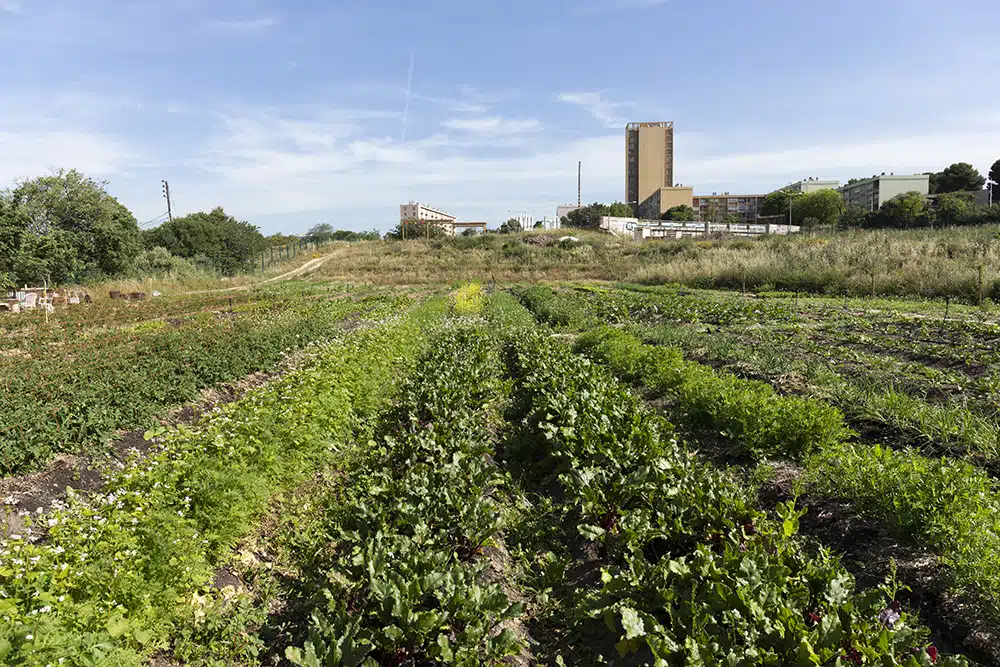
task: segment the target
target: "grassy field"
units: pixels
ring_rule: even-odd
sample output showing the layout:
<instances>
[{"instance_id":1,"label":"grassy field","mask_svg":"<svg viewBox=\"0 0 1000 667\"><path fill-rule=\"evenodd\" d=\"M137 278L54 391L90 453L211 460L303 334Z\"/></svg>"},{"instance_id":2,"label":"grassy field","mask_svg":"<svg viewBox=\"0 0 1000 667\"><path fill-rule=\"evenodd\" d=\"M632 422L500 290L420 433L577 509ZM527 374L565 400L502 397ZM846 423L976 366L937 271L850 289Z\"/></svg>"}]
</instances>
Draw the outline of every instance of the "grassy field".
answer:
<instances>
[{"instance_id":1,"label":"grassy field","mask_svg":"<svg viewBox=\"0 0 1000 667\"><path fill-rule=\"evenodd\" d=\"M937 230L857 232L820 236L771 237L763 239L685 240L639 243L595 233L569 230L411 242L370 242L355 244L322 271L326 276L345 281L389 284L446 283L467 280L525 281L598 280L631 282L652 285L677 283L693 287L762 292L799 290L806 293L860 296L908 296L938 299L949 297L969 304L1000 299L1000 250L996 226ZM557 242L565 234L574 234L583 241L577 245Z\"/></svg>"},{"instance_id":2,"label":"grassy field","mask_svg":"<svg viewBox=\"0 0 1000 667\"><path fill-rule=\"evenodd\" d=\"M925 298L913 274L843 295L840 285L805 294L773 280L800 258L824 251L831 264L802 275L851 275L850 253L885 242L899 255L943 244L946 232L898 235L639 244L583 233L577 246L538 233L429 242L352 243L310 275L230 292L192 292L190 285L164 284L164 297L139 303L99 299L90 307L0 319L0 372L5 388L0 421L0 663L23 665L680 665L685 664L858 665L1000 664L1000 424L999 325L991 302L957 291L954 304ZM768 254L770 280L728 291L714 289L735 259ZM967 266L980 231L957 233L937 261ZM654 277L674 270L690 279Z\"/></svg>"}]
</instances>

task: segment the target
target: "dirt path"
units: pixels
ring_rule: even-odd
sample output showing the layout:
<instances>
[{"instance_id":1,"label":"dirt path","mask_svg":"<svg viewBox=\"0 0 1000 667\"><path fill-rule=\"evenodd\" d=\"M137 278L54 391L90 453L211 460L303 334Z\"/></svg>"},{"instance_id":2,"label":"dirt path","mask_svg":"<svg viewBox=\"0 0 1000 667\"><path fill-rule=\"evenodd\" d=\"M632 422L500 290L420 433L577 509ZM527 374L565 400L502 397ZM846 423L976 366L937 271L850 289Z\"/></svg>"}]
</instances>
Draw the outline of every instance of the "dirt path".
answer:
<instances>
[{"instance_id":1,"label":"dirt path","mask_svg":"<svg viewBox=\"0 0 1000 667\"><path fill-rule=\"evenodd\" d=\"M175 296L183 296L214 293L221 293L237 291L248 291L260 286L282 281L290 280L315 270L339 253L343 249L339 247L321 257L315 258L296 268L283 274L261 281L239 286L206 290L200 290L182 293Z\"/></svg>"}]
</instances>

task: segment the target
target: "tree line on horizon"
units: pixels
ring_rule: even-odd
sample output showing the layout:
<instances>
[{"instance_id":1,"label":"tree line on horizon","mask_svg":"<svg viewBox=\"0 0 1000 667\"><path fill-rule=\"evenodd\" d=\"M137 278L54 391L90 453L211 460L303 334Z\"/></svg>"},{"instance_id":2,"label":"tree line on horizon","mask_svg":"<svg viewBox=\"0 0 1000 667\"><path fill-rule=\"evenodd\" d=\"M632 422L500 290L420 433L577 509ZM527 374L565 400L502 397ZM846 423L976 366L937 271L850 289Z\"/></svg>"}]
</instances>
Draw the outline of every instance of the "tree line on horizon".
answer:
<instances>
[{"instance_id":1,"label":"tree line on horizon","mask_svg":"<svg viewBox=\"0 0 1000 667\"><path fill-rule=\"evenodd\" d=\"M269 248L304 242L321 244L332 241L356 241L380 238L380 233L337 230L327 223L317 224L302 236L277 234L265 237L255 225L228 215L222 207L174 218L151 229L142 229L129 209L106 191L106 183L88 177L76 170L60 170L48 175L18 182L10 190L0 191L0 290L22 285L66 284L120 277L149 277L201 273L228 276L256 267L256 258Z\"/></svg>"},{"instance_id":2,"label":"tree line on horizon","mask_svg":"<svg viewBox=\"0 0 1000 667\"><path fill-rule=\"evenodd\" d=\"M807 193L794 193L782 190L770 193L763 200L758 215L768 217L780 217L783 224L798 225L806 229L823 228L855 229L908 228L989 224L1000 224L1000 160L996 160L985 178L969 163L956 163L939 172L928 172L930 198L915 192L905 193L885 202L875 211L848 205L836 189L825 189ZM630 205L620 202L609 204L594 203L571 212L560 220L564 227L598 229L601 216L620 217L634 217L635 213ZM694 221L697 217L695 210L689 205L677 205L660 215L663 221ZM742 220L738 214L728 214L719 207L709 207L705 214L710 222L739 224ZM977 202L975 194L987 186L993 190L993 205L983 205ZM848 185L865 179L851 178Z\"/></svg>"}]
</instances>

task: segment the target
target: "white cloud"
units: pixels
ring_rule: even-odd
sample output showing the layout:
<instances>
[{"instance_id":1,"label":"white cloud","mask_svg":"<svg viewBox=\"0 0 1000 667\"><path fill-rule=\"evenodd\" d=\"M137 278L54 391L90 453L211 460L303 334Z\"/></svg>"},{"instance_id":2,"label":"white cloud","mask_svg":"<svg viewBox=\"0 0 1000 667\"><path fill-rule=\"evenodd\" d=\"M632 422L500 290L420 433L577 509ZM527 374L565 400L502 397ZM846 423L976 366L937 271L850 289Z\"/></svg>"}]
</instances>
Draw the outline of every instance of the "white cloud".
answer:
<instances>
[{"instance_id":1,"label":"white cloud","mask_svg":"<svg viewBox=\"0 0 1000 667\"><path fill-rule=\"evenodd\" d=\"M0 12L6 12L14 14L19 14L23 11L20 3L14 0L0 0Z\"/></svg>"},{"instance_id":2,"label":"white cloud","mask_svg":"<svg viewBox=\"0 0 1000 667\"><path fill-rule=\"evenodd\" d=\"M678 155L678 172L686 173L685 182L708 183L772 182L777 186L789 180L818 175L817 171L847 178L883 172L913 173L940 169L956 161L969 161L987 168L995 146L1000 144L1000 126L970 130L959 130L935 135L869 139L859 138L836 143L825 143L781 150L716 156L693 157L686 162L681 151Z\"/></svg>"},{"instance_id":3,"label":"white cloud","mask_svg":"<svg viewBox=\"0 0 1000 667\"><path fill-rule=\"evenodd\" d=\"M494 135L514 135L537 131L541 129L541 123L535 119L517 120L511 120L498 117L482 117L480 118L458 119L448 119L441 124L446 128L475 134Z\"/></svg>"},{"instance_id":4,"label":"white cloud","mask_svg":"<svg viewBox=\"0 0 1000 667\"><path fill-rule=\"evenodd\" d=\"M210 24L216 29L233 33L248 34L262 32L278 25L280 21L271 17L261 17L263 18L240 20L216 20Z\"/></svg>"},{"instance_id":5,"label":"white cloud","mask_svg":"<svg viewBox=\"0 0 1000 667\"><path fill-rule=\"evenodd\" d=\"M114 137L91 131L47 128L0 132L0 145L4 146L0 154L0 183L4 188L16 180L36 177L57 168L75 168L89 175L101 177L108 177L127 168L133 152L121 141Z\"/></svg>"},{"instance_id":6,"label":"white cloud","mask_svg":"<svg viewBox=\"0 0 1000 667\"><path fill-rule=\"evenodd\" d=\"M589 113L605 127L623 128L628 121L619 112L624 109L632 109L636 106L630 102L612 102L604 99L600 92L564 92L558 94L556 99L561 102L579 106Z\"/></svg>"}]
</instances>

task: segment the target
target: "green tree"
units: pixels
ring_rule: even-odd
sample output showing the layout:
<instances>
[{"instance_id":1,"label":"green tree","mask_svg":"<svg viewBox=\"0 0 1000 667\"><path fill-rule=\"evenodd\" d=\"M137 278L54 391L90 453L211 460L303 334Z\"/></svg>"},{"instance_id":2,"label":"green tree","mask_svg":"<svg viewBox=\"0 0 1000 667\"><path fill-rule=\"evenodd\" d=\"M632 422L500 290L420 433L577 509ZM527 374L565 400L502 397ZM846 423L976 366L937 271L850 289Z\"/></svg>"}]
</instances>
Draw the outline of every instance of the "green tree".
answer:
<instances>
[{"instance_id":1,"label":"green tree","mask_svg":"<svg viewBox=\"0 0 1000 667\"><path fill-rule=\"evenodd\" d=\"M785 216L787 224L792 224L792 220L789 216L789 201L791 198L794 208L794 201L803 195L802 194L785 190L779 190L766 195L761 205L760 214L764 216L770 216L781 215Z\"/></svg>"},{"instance_id":2,"label":"green tree","mask_svg":"<svg viewBox=\"0 0 1000 667\"><path fill-rule=\"evenodd\" d=\"M329 242L334 239L335 231L331 225L327 223L319 223L311 228L306 234L304 239L312 243L321 244Z\"/></svg>"},{"instance_id":3,"label":"green tree","mask_svg":"<svg viewBox=\"0 0 1000 667\"><path fill-rule=\"evenodd\" d=\"M405 232L405 240L413 240L429 238L443 238L447 235L444 229L439 225L431 223L427 224L416 221L406 221L405 225L402 223L397 224L395 228L386 235L386 239L394 239L399 240L404 239L404 230Z\"/></svg>"},{"instance_id":4,"label":"green tree","mask_svg":"<svg viewBox=\"0 0 1000 667\"><path fill-rule=\"evenodd\" d=\"M738 213L729 213L724 218L724 223L731 225L735 225L742 224L743 220Z\"/></svg>"},{"instance_id":5,"label":"green tree","mask_svg":"<svg viewBox=\"0 0 1000 667\"><path fill-rule=\"evenodd\" d=\"M250 266L256 255L267 246L267 242L257 227L247 222L238 220L226 214L220 206L207 213L201 212L175 219L146 232L147 247L162 246L174 255L187 258L208 257L223 274L232 275Z\"/></svg>"},{"instance_id":6,"label":"green tree","mask_svg":"<svg viewBox=\"0 0 1000 667\"><path fill-rule=\"evenodd\" d=\"M627 203L617 202L607 205L596 202L571 212L560 220L563 227L572 227L590 229L599 229L600 218L604 216L629 218L634 216L633 208Z\"/></svg>"},{"instance_id":7,"label":"green tree","mask_svg":"<svg viewBox=\"0 0 1000 667\"><path fill-rule=\"evenodd\" d=\"M793 219L797 221L803 221L809 217L816 221L813 226L833 226L837 224L845 205L841 194L834 189L823 189L797 196L793 201Z\"/></svg>"},{"instance_id":8,"label":"green tree","mask_svg":"<svg viewBox=\"0 0 1000 667\"><path fill-rule=\"evenodd\" d=\"M918 192L908 192L899 195L885 202L875 216L869 216L868 225L872 227L905 228L931 227L933 223L933 213L928 205L927 198Z\"/></svg>"},{"instance_id":9,"label":"green tree","mask_svg":"<svg viewBox=\"0 0 1000 667\"><path fill-rule=\"evenodd\" d=\"M873 214L865 208L854 205L846 206L838 218L838 227L842 229L858 229L868 226L868 220Z\"/></svg>"},{"instance_id":10,"label":"green tree","mask_svg":"<svg viewBox=\"0 0 1000 667\"><path fill-rule=\"evenodd\" d=\"M52 174L18 183L10 197L10 203L18 212L18 219L24 223L26 235L22 244L22 252L42 252L47 259L39 261L51 268L60 280L70 280L82 275L116 275L128 270L141 248L139 228L132 213L105 190L106 183L93 180L74 170L60 170ZM71 255L75 258L70 264L63 264ZM55 232L60 233L41 241Z\"/></svg>"},{"instance_id":11,"label":"green tree","mask_svg":"<svg viewBox=\"0 0 1000 667\"><path fill-rule=\"evenodd\" d=\"M934 211L937 224L944 226L953 225L975 224L978 213L974 194L967 192L952 192L938 195L935 199Z\"/></svg>"},{"instance_id":12,"label":"green tree","mask_svg":"<svg viewBox=\"0 0 1000 667\"><path fill-rule=\"evenodd\" d=\"M521 222L516 218L510 218L500 226L499 233L506 234L516 233L522 231Z\"/></svg>"},{"instance_id":13,"label":"green tree","mask_svg":"<svg viewBox=\"0 0 1000 667\"><path fill-rule=\"evenodd\" d=\"M615 202L608 206L608 211L607 215L611 217L620 217L627 218L635 216L635 212L630 204L620 202Z\"/></svg>"},{"instance_id":14,"label":"green tree","mask_svg":"<svg viewBox=\"0 0 1000 667\"><path fill-rule=\"evenodd\" d=\"M694 221L696 217L694 209L690 206L686 205L679 205L670 208L661 215L661 220L680 221Z\"/></svg>"},{"instance_id":15,"label":"green tree","mask_svg":"<svg viewBox=\"0 0 1000 667\"><path fill-rule=\"evenodd\" d=\"M969 163L960 162L951 165L938 174L934 180L935 189L930 192L934 194L956 192L966 192L982 190L987 180Z\"/></svg>"},{"instance_id":16,"label":"green tree","mask_svg":"<svg viewBox=\"0 0 1000 667\"><path fill-rule=\"evenodd\" d=\"M79 260L72 233L59 229L53 229L44 234L27 234L23 237L20 251L15 259L15 267L16 283L23 283L31 285L46 285L72 282L83 269L83 263Z\"/></svg>"}]
</instances>

